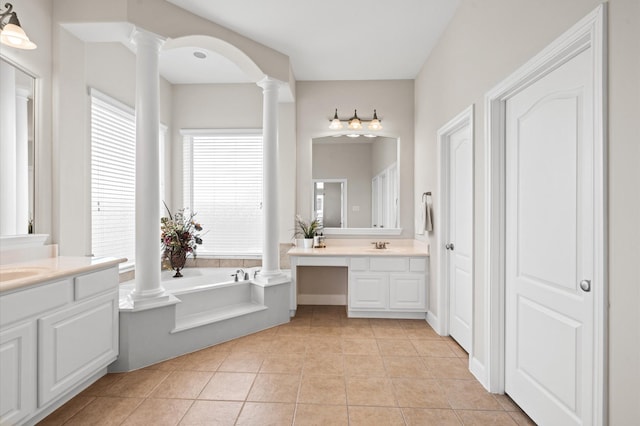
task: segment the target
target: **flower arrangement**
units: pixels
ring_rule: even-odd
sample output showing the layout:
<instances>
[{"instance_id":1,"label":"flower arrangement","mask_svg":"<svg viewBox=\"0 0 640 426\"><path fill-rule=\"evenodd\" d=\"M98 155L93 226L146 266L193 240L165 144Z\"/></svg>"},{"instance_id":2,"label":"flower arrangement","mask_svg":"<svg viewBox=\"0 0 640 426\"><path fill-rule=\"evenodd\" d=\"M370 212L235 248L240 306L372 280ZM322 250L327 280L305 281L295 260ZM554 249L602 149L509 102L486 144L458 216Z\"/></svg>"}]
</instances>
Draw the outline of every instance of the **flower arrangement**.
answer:
<instances>
[{"instance_id":1,"label":"flower arrangement","mask_svg":"<svg viewBox=\"0 0 640 426\"><path fill-rule=\"evenodd\" d=\"M196 213L186 213L184 207L172 215L165 202L165 207L169 217L161 217L161 242L163 250L162 258L163 262L168 261L172 269L176 269L176 276L181 276L180 270L184 265L187 255L192 254L195 258L197 245L201 245L203 241L199 233L203 229L201 225L194 220Z\"/></svg>"},{"instance_id":2,"label":"flower arrangement","mask_svg":"<svg viewBox=\"0 0 640 426\"><path fill-rule=\"evenodd\" d=\"M305 221L300 215L296 215L295 222L296 222L295 237L301 237L306 239L310 239L314 238L314 237L321 227L319 221L315 219L309 222Z\"/></svg>"}]
</instances>

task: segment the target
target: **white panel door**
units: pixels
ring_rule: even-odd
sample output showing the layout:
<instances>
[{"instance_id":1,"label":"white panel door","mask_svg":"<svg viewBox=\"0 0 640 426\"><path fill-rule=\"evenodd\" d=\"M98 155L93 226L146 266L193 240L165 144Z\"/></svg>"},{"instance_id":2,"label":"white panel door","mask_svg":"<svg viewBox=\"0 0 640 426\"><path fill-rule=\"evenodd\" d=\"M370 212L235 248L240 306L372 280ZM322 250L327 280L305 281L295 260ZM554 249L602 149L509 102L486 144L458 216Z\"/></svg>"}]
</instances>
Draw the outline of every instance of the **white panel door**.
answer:
<instances>
[{"instance_id":1,"label":"white panel door","mask_svg":"<svg viewBox=\"0 0 640 426\"><path fill-rule=\"evenodd\" d=\"M591 70L591 50L587 49L509 99L506 105L506 281L505 390L539 425L580 425L589 423L593 388L594 318L594 294L587 288L593 275L594 255L594 195L593 77Z\"/></svg>"},{"instance_id":2,"label":"white panel door","mask_svg":"<svg viewBox=\"0 0 640 426\"><path fill-rule=\"evenodd\" d=\"M449 226L447 250L448 256L449 299L449 333L466 351L470 351L472 331L472 249L472 234L473 214L472 205L473 191L472 138L470 125L467 125L451 134L448 145L449 174L448 185L449 215L448 222Z\"/></svg>"}]
</instances>

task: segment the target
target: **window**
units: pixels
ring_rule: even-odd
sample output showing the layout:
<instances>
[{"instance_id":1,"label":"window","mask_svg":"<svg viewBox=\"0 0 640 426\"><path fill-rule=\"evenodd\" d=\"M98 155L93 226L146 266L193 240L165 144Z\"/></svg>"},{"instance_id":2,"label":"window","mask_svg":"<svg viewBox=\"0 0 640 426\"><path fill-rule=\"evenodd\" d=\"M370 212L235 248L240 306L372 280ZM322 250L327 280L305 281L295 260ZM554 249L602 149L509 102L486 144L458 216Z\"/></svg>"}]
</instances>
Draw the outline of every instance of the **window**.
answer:
<instances>
[{"instance_id":1,"label":"window","mask_svg":"<svg viewBox=\"0 0 640 426\"><path fill-rule=\"evenodd\" d=\"M91 90L91 181L92 253L97 256L127 257L131 263L135 257L135 121L134 110L95 90Z\"/></svg>"},{"instance_id":2,"label":"window","mask_svg":"<svg viewBox=\"0 0 640 426\"><path fill-rule=\"evenodd\" d=\"M135 257L135 142L136 138L135 113L133 109L92 88L91 90L91 220L92 252L94 256L125 257L129 260L125 266L133 265ZM162 177L164 146L166 127L161 125L160 134L160 168ZM163 178L159 184L163 188Z\"/></svg>"},{"instance_id":3,"label":"window","mask_svg":"<svg viewBox=\"0 0 640 426\"><path fill-rule=\"evenodd\" d=\"M219 256L256 256L262 254L263 226L262 201L262 134L260 130L219 131L211 130L184 130L184 205L197 214L196 218L204 227L203 245L197 249L199 254Z\"/></svg>"}]
</instances>

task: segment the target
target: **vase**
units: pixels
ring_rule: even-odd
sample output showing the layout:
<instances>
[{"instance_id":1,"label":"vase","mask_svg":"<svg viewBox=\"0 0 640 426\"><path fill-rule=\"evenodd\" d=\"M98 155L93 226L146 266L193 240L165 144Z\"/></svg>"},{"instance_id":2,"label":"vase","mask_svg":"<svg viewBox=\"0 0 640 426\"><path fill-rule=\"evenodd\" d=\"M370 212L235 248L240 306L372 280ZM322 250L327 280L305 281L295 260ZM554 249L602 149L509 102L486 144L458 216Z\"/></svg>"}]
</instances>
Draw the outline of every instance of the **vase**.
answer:
<instances>
[{"instance_id":1,"label":"vase","mask_svg":"<svg viewBox=\"0 0 640 426\"><path fill-rule=\"evenodd\" d=\"M303 242L302 247L303 248L307 249L309 248L313 248L313 238L305 238L301 241Z\"/></svg>"},{"instance_id":2,"label":"vase","mask_svg":"<svg viewBox=\"0 0 640 426\"><path fill-rule=\"evenodd\" d=\"M172 251L169 257L170 264L172 269L177 272L172 276L175 278L181 277L183 276L180 271L184 268L186 261L187 253L183 249L179 251Z\"/></svg>"}]
</instances>

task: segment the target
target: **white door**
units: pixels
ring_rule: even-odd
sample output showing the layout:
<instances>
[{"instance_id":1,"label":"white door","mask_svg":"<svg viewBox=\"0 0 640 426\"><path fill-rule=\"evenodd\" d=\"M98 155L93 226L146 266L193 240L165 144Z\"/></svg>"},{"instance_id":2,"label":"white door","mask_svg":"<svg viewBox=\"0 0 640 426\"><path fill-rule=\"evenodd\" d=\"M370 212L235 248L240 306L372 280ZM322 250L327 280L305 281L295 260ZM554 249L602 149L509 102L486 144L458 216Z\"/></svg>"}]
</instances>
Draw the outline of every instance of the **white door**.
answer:
<instances>
[{"instance_id":1,"label":"white door","mask_svg":"<svg viewBox=\"0 0 640 426\"><path fill-rule=\"evenodd\" d=\"M544 425L570 425L591 424L594 360L594 299L589 287L594 271L594 133L592 56L588 48L506 101L506 265L505 390L536 423Z\"/></svg>"},{"instance_id":2,"label":"white door","mask_svg":"<svg viewBox=\"0 0 640 426\"><path fill-rule=\"evenodd\" d=\"M448 183L449 217L448 242L446 246L448 255L449 301L449 333L466 351L470 351L472 331L472 226L473 221L472 200L473 193L472 184L473 180L472 175L472 138L470 125L467 125L451 134L447 147L449 176Z\"/></svg>"}]
</instances>

